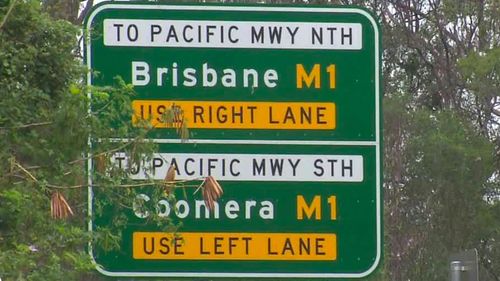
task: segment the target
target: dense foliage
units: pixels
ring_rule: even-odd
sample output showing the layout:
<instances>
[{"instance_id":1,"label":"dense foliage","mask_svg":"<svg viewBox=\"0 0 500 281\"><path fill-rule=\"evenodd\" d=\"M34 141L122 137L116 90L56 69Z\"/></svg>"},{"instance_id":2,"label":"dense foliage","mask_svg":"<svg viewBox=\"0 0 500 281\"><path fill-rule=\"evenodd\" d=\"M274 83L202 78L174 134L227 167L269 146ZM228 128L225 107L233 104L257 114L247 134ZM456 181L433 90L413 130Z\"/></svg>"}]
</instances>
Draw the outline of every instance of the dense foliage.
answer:
<instances>
[{"instance_id":1,"label":"dense foliage","mask_svg":"<svg viewBox=\"0 0 500 281\"><path fill-rule=\"evenodd\" d=\"M2 172L0 176L0 276L3 280L91 280L98 277L87 251L87 243L92 240L106 248L112 248L119 236L119 228L113 232L108 229L98 229L91 235L87 230L87 197L86 158L91 157L102 166L106 166L109 153L117 150L126 151L134 157L152 152L154 146L142 141L148 127L134 127L127 120L131 120L130 98L134 93L132 87L124 84L118 77L114 86L92 89L92 110L89 112L89 99L84 81L87 73L77 55L80 29L62 20L55 20L43 12L39 1L13 1L14 6L2 7L3 18L0 33L0 165ZM98 187L105 190L111 204L131 206L133 196L125 196L134 189L125 185L127 178L123 171L98 170ZM128 143L116 143L105 140L117 136L132 138ZM103 140L90 151L88 143L90 132L94 140ZM125 223L121 217L117 217L114 223L118 226ZM66 220L57 220L70 214L75 214Z\"/></svg>"},{"instance_id":2,"label":"dense foliage","mask_svg":"<svg viewBox=\"0 0 500 281\"><path fill-rule=\"evenodd\" d=\"M70 94L70 87L78 87L77 83L83 73L74 52L78 29L62 21L56 21L41 13L39 6L35 1L16 5L0 30L0 160L1 173L0 179L0 277L4 280L76 280L85 272L90 272L91 264L83 248L89 237L85 230L84 211L84 190L73 190L66 194L78 215L71 221L56 221L51 219L49 205L51 190L46 184L75 184L82 180L82 165L67 165L72 161L81 157L87 142L86 138L89 128L81 123L85 119L86 103L85 98L78 94ZM3 15L7 7L2 7Z\"/></svg>"},{"instance_id":3,"label":"dense foliage","mask_svg":"<svg viewBox=\"0 0 500 281\"><path fill-rule=\"evenodd\" d=\"M500 91L500 3L496 0L470 1L415 0L405 1L334 1L310 0L309 4L354 4L366 7L379 17L383 29L384 65L385 219L384 263L371 280L439 281L448 279L448 258L452 253L475 248L480 252L481 280L500 280ZM99 280L86 251L87 242L93 239L110 249L120 234L104 228L91 235L87 232L85 160L89 152L87 142L90 131L99 139L117 135L131 137L134 141L126 144L102 143L91 153L97 158L118 147L136 155L152 151L153 146L140 142L147 128L134 128L122 118L131 114L129 101L134 89L117 79L115 85L102 89L94 89L94 107L89 115L87 89L84 85L85 71L78 56L78 28L58 17L78 24L78 16L74 11L79 1L52 1L4 0L0 2L0 163L2 171L0 175L0 279L5 280ZM107 177L108 173L101 173L99 178L103 189L108 191L111 204L118 200L125 205L133 189L123 188L127 177ZM50 200L56 191L66 198L75 215L67 220L51 219ZM275 0L268 3L306 3L303 1ZM117 217L115 223L123 224L123 218Z\"/></svg>"}]
</instances>

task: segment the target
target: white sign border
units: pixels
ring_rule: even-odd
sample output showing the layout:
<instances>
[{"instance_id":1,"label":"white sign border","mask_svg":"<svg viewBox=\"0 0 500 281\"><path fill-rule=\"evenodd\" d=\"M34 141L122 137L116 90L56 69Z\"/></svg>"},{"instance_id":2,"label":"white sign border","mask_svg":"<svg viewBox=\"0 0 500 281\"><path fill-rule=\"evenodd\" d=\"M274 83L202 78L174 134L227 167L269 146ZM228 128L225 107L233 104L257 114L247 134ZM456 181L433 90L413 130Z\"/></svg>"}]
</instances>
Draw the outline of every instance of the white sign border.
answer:
<instances>
[{"instance_id":1,"label":"white sign border","mask_svg":"<svg viewBox=\"0 0 500 281\"><path fill-rule=\"evenodd\" d=\"M364 272L358 273L260 273L236 272L227 273L209 272L115 272L107 271L95 261L91 243L89 243L89 254L98 271L106 276L115 277L239 277L268 278L272 277L279 278L363 278L374 272L381 261L381 185L381 158L380 151L381 147L380 132L380 70L379 29L375 20L367 11L357 8L332 8L310 7L276 7L254 6L216 6L164 5L111 3L107 2L100 5L92 11L86 23L86 30L90 32L94 17L101 11L107 9L132 9L155 10L186 10L235 11L259 11L284 12L357 13L367 18L374 28L375 64L375 113L376 141L357 142L353 144L346 142L337 142L342 145L367 145L376 147L376 229L377 241L376 258L371 267ZM88 175L88 216L92 218L92 208L93 196L91 172L92 160L90 156L87 163ZM86 63L88 68L87 83L90 87L92 83L91 64L91 46L90 41L86 46ZM334 145L336 142L293 141L293 144L310 145ZM265 144L270 141L249 140L247 144ZM93 223L89 218L88 227L89 232L93 232ZM206 143L225 143L217 140L201 140ZM90 137L88 142L91 147ZM240 144L245 144L242 140Z\"/></svg>"}]
</instances>

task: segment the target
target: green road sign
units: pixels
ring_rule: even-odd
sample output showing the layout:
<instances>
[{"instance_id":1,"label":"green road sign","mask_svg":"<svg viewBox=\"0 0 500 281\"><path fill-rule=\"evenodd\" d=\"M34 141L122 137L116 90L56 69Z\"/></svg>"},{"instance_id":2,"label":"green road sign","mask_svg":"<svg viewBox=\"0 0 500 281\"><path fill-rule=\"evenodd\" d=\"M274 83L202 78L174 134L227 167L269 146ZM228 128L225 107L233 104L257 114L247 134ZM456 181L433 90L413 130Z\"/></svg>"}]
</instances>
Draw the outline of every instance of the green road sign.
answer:
<instances>
[{"instance_id":1,"label":"green road sign","mask_svg":"<svg viewBox=\"0 0 500 281\"><path fill-rule=\"evenodd\" d=\"M88 16L86 27L90 34L86 50L86 61L89 68L100 75L87 77L90 85L110 85L115 75L134 85L138 94L133 101L134 120L149 119L156 127L149 137L159 144L159 152L132 173L131 177L139 181L149 177L163 179L171 163L176 164L176 180L198 179L211 175L221 183L225 193L209 213L200 193L178 196L176 202L161 200L154 203L147 187L136 199L156 207L157 215L183 221L177 237L145 222L152 213L135 209L128 211L129 224L123 231L120 251L105 252L93 246L92 253L99 271L106 275L115 276L317 278L357 278L367 276L375 270L381 259L382 231L381 181L380 30L374 18L363 9L339 7L295 7L192 5L161 5L111 2L98 5ZM167 108L181 108L191 133L189 141L181 143L174 129L161 122L161 116ZM111 227L107 217L96 217L89 228ZM125 168L129 164L124 154L116 153L112 161ZM90 212L99 198L97 191L90 189Z\"/></svg>"}]
</instances>

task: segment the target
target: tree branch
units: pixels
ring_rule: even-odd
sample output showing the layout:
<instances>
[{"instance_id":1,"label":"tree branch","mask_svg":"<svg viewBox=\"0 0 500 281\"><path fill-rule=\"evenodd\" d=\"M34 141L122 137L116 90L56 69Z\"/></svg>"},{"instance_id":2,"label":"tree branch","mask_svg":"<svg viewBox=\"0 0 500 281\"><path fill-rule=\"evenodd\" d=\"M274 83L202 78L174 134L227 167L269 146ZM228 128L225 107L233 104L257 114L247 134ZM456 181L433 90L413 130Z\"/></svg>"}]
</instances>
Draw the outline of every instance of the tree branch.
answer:
<instances>
[{"instance_id":1,"label":"tree branch","mask_svg":"<svg viewBox=\"0 0 500 281\"><path fill-rule=\"evenodd\" d=\"M85 6L85 7L80 14L81 15L77 18L76 23L80 25L82 24L84 19L91 8L92 8L94 0L88 0Z\"/></svg>"},{"instance_id":2,"label":"tree branch","mask_svg":"<svg viewBox=\"0 0 500 281\"><path fill-rule=\"evenodd\" d=\"M7 19L12 11L17 1L18 0L13 0L13 1L10 6L1 23L0 24L0 32L2 28L3 27L7 20Z\"/></svg>"},{"instance_id":3,"label":"tree branch","mask_svg":"<svg viewBox=\"0 0 500 281\"><path fill-rule=\"evenodd\" d=\"M12 159L13 164L17 167L30 178L35 182L38 182L38 179L32 174L28 171L14 159Z\"/></svg>"},{"instance_id":4,"label":"tree branch","mask_svg":"<svg viewBox=\"0 0 500 281\"><path fill-rule=\"evenodd\" d=\"M201 177L203 178L196 178L188 180L178 181L171 181L167 182L163 181L148 182L144 183L130 184L108 185L104 185L94 184L90 185L86 184L76 185L71 185L67 186L63 185L47 184L46 186L50 188L61 189L72 189L85 188L91 186L96 188L101 187L110 186L122 188L131 188L149 186L156 184L176 184L193 181L199 180L203 180L205 178ZM184 185L181 187L194 187L198 188L200 186L198 185Z\"/></svg>"},{"instance_id":5,"label":"tree branch","mask_svg":"<svg viewBox=\"0 0 500 281\"><path fill-rule=\"evenodd\" d=\"M33 127L48 125L52 124L53 122L48 121L46 122L42 122L26 124L21 125L17 126L5 127L0 127L1 130L10 129L21 129Z\"/></svg>"},{"instance_id":6,"label":"tree branch","mask_svg":"<svg viewBox=\"0 0 500 281\"><path fill-rule=\"evenodd\" d=\"M130 184L126 184L112 185L115 187L121 187L125 188L149 186L154 184L171 185L180 184L200 180L204 180L206 177L198 177L190 179L182 180L172 180L168 181L164 180L152 180L151 182ZM16 159L12 158L11 161L11 165L16 167L20 170L26 175L34 182L38 183L40 181L36 177L20 164ZM89 184L71 185L66 185L46 184L46 186L50 188L61 189L73 189L89 187ZM183 187L199 187L199 185L183 185ZM110 186L108 185L102 185L96 184L91 187L97 187ZM19 175L13 175L20 178L25 178Z\"/></svg>"}]
</instances>

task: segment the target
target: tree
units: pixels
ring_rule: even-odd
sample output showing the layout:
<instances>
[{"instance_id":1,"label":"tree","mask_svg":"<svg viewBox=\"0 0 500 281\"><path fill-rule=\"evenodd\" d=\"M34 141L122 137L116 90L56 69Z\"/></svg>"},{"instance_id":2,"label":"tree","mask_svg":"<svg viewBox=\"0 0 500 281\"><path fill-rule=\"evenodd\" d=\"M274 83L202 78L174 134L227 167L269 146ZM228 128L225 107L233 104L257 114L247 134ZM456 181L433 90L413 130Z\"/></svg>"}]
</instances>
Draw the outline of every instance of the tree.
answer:
<instances>
[{"instance_id":1,"label":"tree","mask_svg":"<svg viewBox=\"0 0 500 281\"><path fill-rule=\"evenodd\" d=\"M48 183L75 184L82 178L82 165L66 165L70 161L79 158L86 144L85 138L89 128L80 124L81 120L85 120L86 100L81 94L70 94L70 87L81 87L78 83L82 73L81 65L73 55L78 29L64 22L55 22L46 15L42 14L38 3L34 1L19 1L1 9L3 15L10 7L10 15L4 19L0 31L0 85L2 92L0 115L0 154L2 174L0 178L0 196L2 203L0 207L0 277L6 280L78 279L79 274L86 277L91 264L84 250L86 241L90 238L84 229L83 212L79 205L84 202L82 190L69 191L67 195L75 209L78 219L66 222L51 220L49 204L52 189Z\"/></svg>"},{"instance_id":2,"label":"tree","mask_svg":"<svg viewBox=\"0 0 500 281\"><path fill-rule=\"evenodd\" d=\"M117 150L139 155L150 153L154 146L142 140L148 128L132 126L131 119L130 97L134 94L132 87L117 79L115 85L93 90L92 96L87 96L88 90L84 84L85 69L75 54L78 47L77 37L81 30L65 21L54 20L42 11L39 1L11 1L9 5L2 7L0 11L3 16L0 28L0 85L2 97L0 101L0 166L3 172L0 176L0 267L0 277L4 280L94 280L98 278L87 252L87 242L92 241L111 244L118 238L116 234L105 229L91 233L87 233L86 194L86 158L93 157L99 163L106 164L108 154ZM123 205L132 203L118 195L132 192L121 180L101 171L100 184L107 195ZM130 137L134 140L124 144L105 141L91 151L88 142L90 132L94 138L106 139L112 136ZM89 99L92 99L93 108L89 111Z\"/></svg>"},{"instance_id":3,"label":"tree","mask_svg":"<svg viewBox=\"0 0 500 281\"><path fill-rule=\"evenodd\" d=\"M81 25L85 16L93 5L95 1L91 0L84 1L80 0L42 0L43 7L46 12L53 18L58 19L63 19L68 21L76 25ZM82 4L83 1L86 4Z\"/></svg>"},{"instance_id":4,"label":"tree","mask_svg":"<svg viewBox=\"0 0 500 281\"><path fill-rule=\"evenodd\" d=\"M380 1L379 12L384 26L385 60L385 153L386 229L389 251L386 263L389 280L440 280L446 276L448 254L469 248L479 248L482 267L489 269L480 276L486 280L498 280L498 271L489 265L500 258L489 250L498 238L498 224L490 219L498 215L497 200L484 200L495 197L498 192L498 138L496 107L498 108L497 52L499 41L494 31L499 22L498 3L492 1ZM476 155L478 160L463 161L467 154ZM424 162L430 157L439 162ZM480 168L472 174L467 172Z\"/></svg>"}]
</instances>

